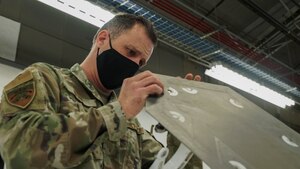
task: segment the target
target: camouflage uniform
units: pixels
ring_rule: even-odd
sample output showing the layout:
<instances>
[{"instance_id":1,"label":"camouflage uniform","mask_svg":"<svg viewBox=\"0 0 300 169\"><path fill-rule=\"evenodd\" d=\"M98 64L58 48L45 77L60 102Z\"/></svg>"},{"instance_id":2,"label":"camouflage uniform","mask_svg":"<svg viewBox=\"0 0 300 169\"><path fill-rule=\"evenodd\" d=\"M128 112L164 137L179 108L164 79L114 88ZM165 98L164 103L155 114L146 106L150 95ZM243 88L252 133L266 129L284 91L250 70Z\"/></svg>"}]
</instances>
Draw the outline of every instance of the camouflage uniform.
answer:
<instances>
[{"instance_id":1,"label":"camouflage uniform","mask_svg":"<svg viewBox=\"0 0 300 169\"><path fill-rule=\"evenodd\" d=\"M169 150L169 152L167 160L168 160L173 156L180 145L181 142L174 136L169 132L168 131L167 140L167 146ZM193 155L191 159L189 161L184 168L185 169L202 169L202 161L195 155Z\"/></svg>"},{"instance_id":2,"label":"camouflage uniform","mask_svg":"<svg viewBox=\"0 0 300 169\"><path fill-rule=\"evenodd\" d=\"M108 96L106 96L95 88L89 81L81 68L78 64L74 65L71 69L66 69L60 68L43 63L32 64L4 88L0 110L0 146L1 154L6 164L7 169L75 168L78 169L93 169L110 168L121 169L146 168L151 165L157 153L161 148L161 144L155 140L149 133L143 130L136 119L126 120L114 93Z\"/></svg>"}]
</instances>

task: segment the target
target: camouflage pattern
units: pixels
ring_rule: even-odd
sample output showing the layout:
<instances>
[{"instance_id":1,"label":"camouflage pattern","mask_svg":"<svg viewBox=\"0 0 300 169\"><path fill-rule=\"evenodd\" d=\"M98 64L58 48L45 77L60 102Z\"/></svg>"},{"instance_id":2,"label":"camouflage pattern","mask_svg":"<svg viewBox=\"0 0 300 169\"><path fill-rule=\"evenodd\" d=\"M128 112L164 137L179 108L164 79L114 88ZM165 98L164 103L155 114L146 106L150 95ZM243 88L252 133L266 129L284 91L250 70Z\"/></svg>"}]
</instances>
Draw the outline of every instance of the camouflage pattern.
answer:
<instances>
[{"instance_id":1,"label":"camouflage pattern","mask_svg":"<svg viewBox=\"0 0 300 169\"><path fill-rule=\"evenodd\" d=\"M168 131L167 138L167 146L169 150L169 153L167 159L168 160L173 156L180 145L181 142L173 135L169 132ZM185 169L202 169L202 162L197 156L193 155L191 159L189 161L184 168Z\"/></svg>"},{"instance_id":2,"label":"camouflage pattern","mask_svg":"<svg viewBox=\"0 0 300 169\"><path fill-rule=\"evenodd\" d=\"M77 169L131 169L148 168L152 163L157 153L162 147L150 134L141 127L137 119L126 120L114 93L108 96L106 96L95 88L89 81L81 68L78 64L74 65L71 69L65 69L42 63L36 63L27 68L17 77L13 81L6 85L3 91L0 107L0 151L8 169L76 168Z\"/></svg>"}]
</instances>

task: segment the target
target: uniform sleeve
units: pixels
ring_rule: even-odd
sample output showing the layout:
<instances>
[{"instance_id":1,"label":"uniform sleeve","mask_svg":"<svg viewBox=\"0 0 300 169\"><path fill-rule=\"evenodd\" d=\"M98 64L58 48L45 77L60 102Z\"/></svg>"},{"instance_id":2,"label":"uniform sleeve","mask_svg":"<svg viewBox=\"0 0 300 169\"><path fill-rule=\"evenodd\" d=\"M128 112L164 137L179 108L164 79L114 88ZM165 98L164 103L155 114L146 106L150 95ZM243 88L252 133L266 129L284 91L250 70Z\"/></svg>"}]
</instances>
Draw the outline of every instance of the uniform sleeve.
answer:
<instances>
[{"instance_id":1,"label":"uniform sleeve","mask_svg":"<svg viewBox=\"0 0 300 169\"><path fill-rule=\"evenodd\" d=\"M61 100L60 94L60 82L57 75L47 66L37 64L26 69L17 77L4 87L0 108L0 146L1 154L6 164L7 169L47 168L50 166L57 168L68 168L76 166L86 160L93 150L95 139L105 131L108 131L109 137L112 141L117 140L123 135L126 129L126 118L122 115L118 101L98 108L89 108L87 112L75 111L71 111L63 114L59 112Z\"/></svg>"},{"instance_id":2,"label":"uniform sleeve","mask_svg":"<svg viewBox=\"0 0 300 169\"><path fill-rule=\"evenodd\" d=\"M159 152L162 147L163 147L161 143L154 138L148 131L145 131L143 135L142 136L142 168L147 169L150 167L156 158L157 153Z\"/></svg>"},{"instance_id":3,"label":"uniform sleeve","mask_svg":"<svg viewBox=\"0 0 300 169\"><path fill-rule=\"evenodd\" d=\"M102 108L103 110L101 113L106 125L107 133L108 131L109 139L112 141L116 141L120 140L121 136L123 136L126 131L127 127L127 124L125 119L125 115L121 108L119 101L115 101Z\"/></svg>"},{"instance_id":4,"label":"uniform sleeve","mask_svg":"<svg viewBox=\"0 0 300 169\"><path fill-rule=\"evenodd\" d=\"M169 153L167 158L166 161L170 160L174 154L175 154L181 143L176 137L169 132L168 131L167 138L167 148L169 149ZM191 159L189 161L184 168L185 169L202 169L202 163L201 159L200 159L195 155L193 155Z\"/></svg>"}]
</instances>

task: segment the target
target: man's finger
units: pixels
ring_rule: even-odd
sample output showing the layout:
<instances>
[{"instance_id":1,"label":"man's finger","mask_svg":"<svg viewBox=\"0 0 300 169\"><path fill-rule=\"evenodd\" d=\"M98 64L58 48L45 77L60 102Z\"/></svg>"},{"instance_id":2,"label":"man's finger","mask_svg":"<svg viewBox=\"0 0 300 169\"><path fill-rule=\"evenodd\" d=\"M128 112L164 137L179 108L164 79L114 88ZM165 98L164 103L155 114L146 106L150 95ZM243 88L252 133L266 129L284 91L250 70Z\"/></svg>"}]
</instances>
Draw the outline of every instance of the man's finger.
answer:
<instances>
[{"instance_id":1,"label":"man's finger","mask_svg":"<svg viewBox=\"0 0 300 169\"><path fill-rule=\"evenodd\" d=\"M140 81L139 82L138 86L143 87L150 86L148 85L156 84L160 86L161 88L165 88L164 87L162 83L157 77L153 76L150 76L145 78Z\"/></svg>"},{"instance_id":2,"label":"man's finger","mask_svg":"<svg viewBox=\"0 0 300 169\"><path fill-rule=\"evenodd\" d=\"M153 76L153 73L149 71L145 71L143 72L142 72L132 77L135 81L138 81L142 79L146 78L150 76Z\"/></svg>"},{"instance_id":3,"label":"man's finger","mask_svg":"<svg viewBox=\"0 0 300 169\"><path fill-rule=\"evenodd\" d=\"M150 85L144 88L144 92L148 95L146 96L153 95L159 95L163 94L163 88L156 84L151 84L153 85Z\"/></svg>"},{"instance_id":4,"label":"man's finger","mask_svg":"<svg viewBox=\"0 0 300 169\"><path fill-rule=\"evenodd\" d=\"M194 78L195 81L201 81L201 76L200 75L196 75Z\"/></svg>"},{"instance_id":5,"label":"man's finger","mask_svg":"<svg viewBox=\"0 0 300 169\"><path fill-rule=\"evenodd\" d=\"M185 79L189 80L193 80L193 74L192 73L188 73L187 75L186 73Z\"/></svg>"}]
</instances>

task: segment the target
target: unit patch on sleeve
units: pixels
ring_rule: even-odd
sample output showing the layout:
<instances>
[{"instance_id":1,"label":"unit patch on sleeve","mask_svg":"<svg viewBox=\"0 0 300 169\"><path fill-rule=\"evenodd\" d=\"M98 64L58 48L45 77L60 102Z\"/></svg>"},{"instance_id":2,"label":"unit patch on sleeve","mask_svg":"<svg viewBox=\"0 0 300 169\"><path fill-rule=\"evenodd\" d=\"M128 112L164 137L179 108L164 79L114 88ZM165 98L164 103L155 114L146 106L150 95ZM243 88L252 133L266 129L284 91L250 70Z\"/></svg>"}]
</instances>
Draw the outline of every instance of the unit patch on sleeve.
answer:
<instances>
[{"instance_id":1,"label":"unit patch on sleeve","mask_svg":"<svg viewBox=\"0 0 300 169\"><path fill-rule=\"evenodd\" d=\"M33 81L33 77L30 71L25 71L4 87L4 93L6 97L7 102L12 105L23 109L25 108L31 103L35 96L36 92L35 86L35 82Z\"/></svg>"}]
</instances>

